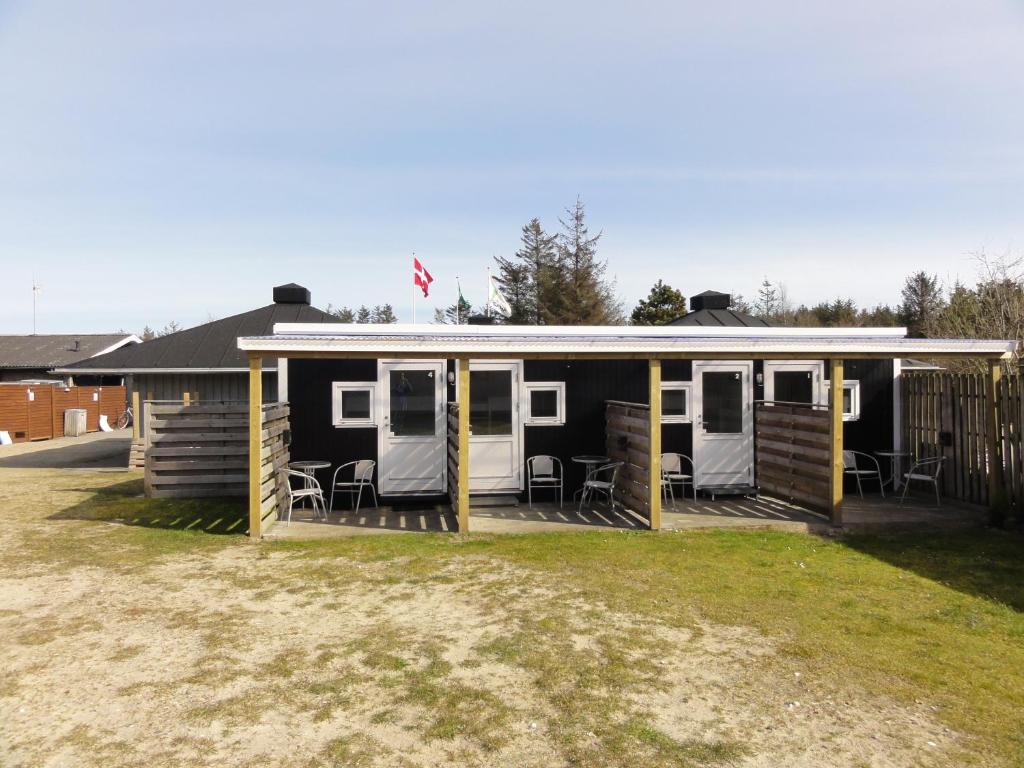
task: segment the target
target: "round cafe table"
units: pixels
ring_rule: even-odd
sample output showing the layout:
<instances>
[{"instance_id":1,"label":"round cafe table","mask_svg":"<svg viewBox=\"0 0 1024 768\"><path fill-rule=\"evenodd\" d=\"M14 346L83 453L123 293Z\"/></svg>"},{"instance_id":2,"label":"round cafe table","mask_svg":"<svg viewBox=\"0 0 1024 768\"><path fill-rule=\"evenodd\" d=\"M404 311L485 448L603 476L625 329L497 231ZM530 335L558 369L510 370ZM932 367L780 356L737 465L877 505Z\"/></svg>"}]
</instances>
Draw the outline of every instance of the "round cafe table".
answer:
<instances>
[{"instance_id":1,"label":"round cafe table","mask_svg":"<svg viewBox=\"0 0 1024 768\"><path fill-rule=\"evenodd\" d=\"M570 457L572 462L584 465L586 476L589 476L590 472L594 469L600 466L611 462L610 457L599 455L579 455ZM575 491L573 496L574 500L578 495L582 493L583 489L581 488Z\"/></svg>"},{"instance_id":2,"label":"round cafe table","mask_svg":"<svg viewBox=\"0 0 1024 768\"><path fill-rule=\"evenodd\" d=\"M882 484L891 484L894 492L899 490L901 484L900 480L903 462L903 458L909 458L911 454L905 451L874 451L875 456L889 459L891 473L889 478Z\"/></svg>"},{"instance_id":3,"label":"round cafe table","mask_svg":"<svg viewBox=\"0 0 1024 768\"><path fill-rule=\"evenodd\" d=\"M331 465L330 462L322 460L299 460L288 463L289 468L303 473L309 478L315 478L315 471L322 469L329 469ZM304 498L299 500L304 503ZM308 481L305 487L309 487Z\"/></svg>"}]
</instances>

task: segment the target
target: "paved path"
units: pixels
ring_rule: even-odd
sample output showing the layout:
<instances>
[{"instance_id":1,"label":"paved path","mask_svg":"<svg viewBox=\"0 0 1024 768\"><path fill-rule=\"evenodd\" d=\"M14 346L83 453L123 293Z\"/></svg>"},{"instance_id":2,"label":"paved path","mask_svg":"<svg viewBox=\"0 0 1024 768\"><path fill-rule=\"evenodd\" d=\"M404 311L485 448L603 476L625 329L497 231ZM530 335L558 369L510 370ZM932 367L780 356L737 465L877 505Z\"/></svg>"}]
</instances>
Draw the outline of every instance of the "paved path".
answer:
<instances>
[{"instance_id":1,"label":"paved path","mask_svg":"<svg viewBox=\"0 0 1024 768\"><path fill-rule=\"evenodd\" d=\"M63 437L47 440L4 446L0 446L0 468L111 468L126 469L131 445L131 428L107 433L102 432L92 433L78 437Z\"/></svg>"}]
</instances>

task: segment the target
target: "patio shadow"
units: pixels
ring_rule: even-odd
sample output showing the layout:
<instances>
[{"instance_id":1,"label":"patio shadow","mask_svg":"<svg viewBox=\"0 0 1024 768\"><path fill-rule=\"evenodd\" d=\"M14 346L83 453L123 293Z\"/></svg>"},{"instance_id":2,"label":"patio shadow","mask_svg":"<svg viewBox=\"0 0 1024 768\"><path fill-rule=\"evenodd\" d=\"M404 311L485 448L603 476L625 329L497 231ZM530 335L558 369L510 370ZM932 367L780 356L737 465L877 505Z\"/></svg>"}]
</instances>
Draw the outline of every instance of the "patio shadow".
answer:
<instances>
[{"instance_id":1,"label":"patio shadow","mask_svg":"<svg viewBox=\"0 0 1024 768\"><path fill-rule=\"evenodd\" d=\"M156 499L145 498L142 479L134 479L106 486L70 488L66 493L91 493L87 500L70 506L48 517L53 520L81 520L102 521L151 528L198 532L223 535L241 535L247 533L248 524L245 500L236 498Z\"/></svg>"},{"instance_id":2,"label":"patio shadow","mask_svg":"<svg viewBox=\"0 0 1024 768\"><path fill-rule=\"evenodd\" d=\"M1006 605L1018 612L1024 612L1024 536L1019 532L1010 532L991 529L976 530L902 533L885 536L849 536L843 539L844 545L892 565L945 585L962 593Z\"/></svg>"}]
</instances>

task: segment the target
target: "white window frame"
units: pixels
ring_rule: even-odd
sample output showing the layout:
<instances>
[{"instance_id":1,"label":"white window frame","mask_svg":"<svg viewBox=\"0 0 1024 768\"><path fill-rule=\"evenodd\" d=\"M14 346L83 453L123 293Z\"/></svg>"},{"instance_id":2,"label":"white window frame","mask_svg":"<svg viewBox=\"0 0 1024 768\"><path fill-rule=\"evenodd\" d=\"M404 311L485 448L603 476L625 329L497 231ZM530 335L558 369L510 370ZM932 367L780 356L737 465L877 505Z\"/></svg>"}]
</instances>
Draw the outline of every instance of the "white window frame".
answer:
<instances>
[{"instance_id":1,"label":"white window frame","mask_svg":"<svg viewBox=\"0 0 1024 768\"><path fill-rule=\"evenodd\" d=\"M843 384L843 390L849 389L851 393L850 402L850 411L843 410L842 421L858 421L861 415L860 394L860 380L854 380L844 379ZM828 402L831 403L831 380L825 382L827 392Z\"/></svg>"},{"instance_id":2,"label":"white window frame","mask_svg":"<svg viewBox=\"0 0 1024 768\"><path fill-rule=\"evenodd\" d=\"M565 398L565 382L524 382L526 417L523 424L538 426L563 426L565 422L566 407ZM534 417L532 413L532 395L534 391L556 391L557 412L554 417Z\"/></svg>"},{"instance_id":3,"label":"white window frame","mask_svg":"<svg viewBox=\"0 0 1024 768\"><path fill-rule=\"evenodd\" d=\"M377 427L377 382L339 382L332 382L332 423L335 428ZM365 391L369 393L369 414L367 418L351 419L342 419L342 401L343 393L351 391Z\"/></svg>"},{"instance_id":4,"label":"white window frame","mask_svg":"<svg viewBox=\"0 0 1024 768\"><path fill-rule=\"evenodd\" d=\"M686 413L683 415L666 415L662 412L661 423L692 423L693 397L692 382L662 382L661 386L662 398L664 402L664 393L667 391L686 391Z\"/></svg>"}]
</instances>

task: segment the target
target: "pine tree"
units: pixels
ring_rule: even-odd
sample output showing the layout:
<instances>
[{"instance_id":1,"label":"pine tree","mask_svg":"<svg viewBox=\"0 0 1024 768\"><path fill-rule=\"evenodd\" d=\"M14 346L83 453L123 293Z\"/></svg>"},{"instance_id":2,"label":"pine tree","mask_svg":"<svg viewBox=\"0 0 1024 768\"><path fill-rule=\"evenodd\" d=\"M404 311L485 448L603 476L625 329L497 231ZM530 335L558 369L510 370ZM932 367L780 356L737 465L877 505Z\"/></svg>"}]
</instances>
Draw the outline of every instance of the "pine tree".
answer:
<instances>
[{"instance_id":1,"label":"pine tree","mask_svg":"<svg viewBox=\"0 0 1024 768\"><path fill-rule=\"evenodd\" d=\"M326 313L338 318L341 323L351 323L355 322L355 313L348 307L342 307L334 308L330 303L325 311Z\"/></svg>"},{"instance_id":2,"label":"pine tree","mask_svg":"<svg viewBox=\"0 0 1024 768\"><path fill-rule=\"evenodd\" d=\"M945 303L943 299L941 287L937 276L929 275L922 270L911 275L906 279L902 292L902 302L899 309L900 321L907 326L909 335L913 337L923 337L928 334L938 319Z\"/></svg>"},{"instance_id":3,"label":"pine tree","mask_svg":"<svg viewBox=\"0 0 1024 768\"><path fill-rule=\"evenodd\" d=\"M139 334L141 339L145 341L151 340L156 337L156 333L150 326L146 325L141 333Z\"/></svg>"},{"instance_id":4,"label":"pine tree","mask_svg":"<svg viewBox=\"0 0 1024 768\"><path fill-rule=\"evenodd\" d=\"M372 319L371 310L363 304L358 310L356 316L356 322L362 324L370 323Z\"/></svg>"},{"instance_id":5,"label":"pine tree","mask_svg":"<svg viewBox=\"0 0 1024 768\"><path fill-rule=\"evenodd\" d=\"M372 322L380 324L389 324L397 322L397 318L393 310L392 305L388 304L375 306L372 312Z\"/></svg>"},{"instance_id":6,"label":"pine tree","mask_svg":"<svg viewBox=\"0 0 1024 768\"><path fill-rule=\"evenodd\" d=\"M686 300L682 293L659 279L652 288L647 298L640 300L631 315L630 322L634 325L662 325L686 314Z\"/></svg>"},{"instance_id":7,"label":"pine tree","mask_svg":"<svg viewBox=\"0 0 1024 768\"><path fill-rule=\"evenodd\" d=\"M558 269L545 276L545 284L537 294L550 292L550 304L539 307L545 323L575 325L601 325L621 323L623 319L621 305L615 294L615 284L605 279L607 263L597 258L597 245L602 233L591 236L585 220L585 211L582 200L578 198L574 206L566 209L567 219L559 219L563 231L557 236L558 258Z\"/></svg>"}]
</instances>

